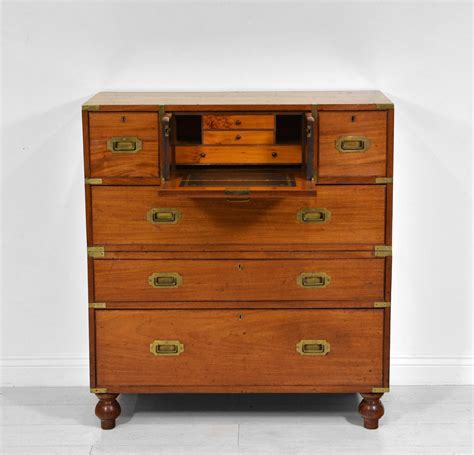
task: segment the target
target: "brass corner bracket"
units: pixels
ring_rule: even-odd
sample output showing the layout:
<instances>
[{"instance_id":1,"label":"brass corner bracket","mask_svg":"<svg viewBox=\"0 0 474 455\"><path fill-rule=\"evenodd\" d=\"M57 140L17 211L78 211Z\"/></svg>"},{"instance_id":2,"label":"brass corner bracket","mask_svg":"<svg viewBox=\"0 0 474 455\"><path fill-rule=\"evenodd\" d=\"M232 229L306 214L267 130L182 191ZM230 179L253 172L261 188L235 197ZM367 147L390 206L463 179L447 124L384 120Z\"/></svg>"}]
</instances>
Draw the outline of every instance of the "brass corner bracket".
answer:
<instances>
[{"instance_id":1,"label":"brass corner bracket","mask_svg":"<svg viewBox=\"0 0 474 455\"><path fill-rule=\"evenodd\" d=\"M373 306L375 307L373 308L389 308L391 306L391 302L384 302L380 301L382 302L374 302Z\"/></svg>"},{"instance_id":2,"label":"brass corner bracket","mask_svg":"<svg viewBox=\"0 0 474 455\"><path fill-rule=\"evenodd\" d=\"M105 249L104 247L96 246L94 247L89 247L87 248L88 256L94 258L100 258L105 257Z\"/></svg>"},{"instance_id":3,"label":"brass corner bracket","mask_svg":"<svg viewBox=\"0 0 474 455\"><path fill-rule=\"evenodd\" d=\"M375 183L378 184L384 184L393 183L393 177L378 177L376 178L375 179Z\"/></svg>"},{"instance_id":4,"label":"brass corner bracket","mask_svg":"<svg viewBox=\"0 0 474 455\"><path fill-rule=\"evenodd\" d=\"M82 105L82 110L85 111L98 111L100 109L100 105L89 105L86 104Z\"/></svg>"},{"instance_id":5,"label":"brass corner bracket","mask_svg":"<svg viewBox=\"0 0 474 455\"><path fill-rule=\"evenodd\" d=\"M380 110L385 110L394 109L394 104L392 103L382 103L380 104L376 104L377 109Z\"/></svg>"},{"instance_id":6,"label":"brass corner bracket","mask_svg":"<svg viewBox=\"0 0 474 455\"><path fill-rule=\"evenodd\" d=\"M377 257L383 257L392 256L392 246L384 245L379 245L374 247L374 255Z\"/></svg>"},{"instance_id":7,"label":"brass corner bracket","mask_svg":"<svg viewBox=\"0 0 474 455\"><path fill-rule=\"evenodd\" d=\"M107 393L107 388L90 388L90 392L95 394L102 393Z\"/></svg>"},{"instance_id":8,"label":"brass corner bracket","mask_svg":"<svg viewBox=\"0 0 474 455\"><path fill-rule=\"evenodd\" d=\"M372 393L386 393L390 392L390 388L388 387L375 387L373 388L372 389Z\"/></svg>"},{"instance_id":9,"label":"brass corner bracket","mask_svg":"<svg viewBox=\"0 0 474 455\"><path fill-rule=\"evenodd\" d=\"M85 178L85 184L88 185L101 185L103 182L101 178Z\"/></svg>"},{"instance_id":10,"label":"brass corner bracket","mask_svg":"<svg viewBox=\"0 0 474 455\"><path fill-rule=\"evenodd\" d=\"M105 309L106 307L106 303L102 302L91 302L93 303L89 303L89 308L96 309Z\"/></svg>"}]
</instances>

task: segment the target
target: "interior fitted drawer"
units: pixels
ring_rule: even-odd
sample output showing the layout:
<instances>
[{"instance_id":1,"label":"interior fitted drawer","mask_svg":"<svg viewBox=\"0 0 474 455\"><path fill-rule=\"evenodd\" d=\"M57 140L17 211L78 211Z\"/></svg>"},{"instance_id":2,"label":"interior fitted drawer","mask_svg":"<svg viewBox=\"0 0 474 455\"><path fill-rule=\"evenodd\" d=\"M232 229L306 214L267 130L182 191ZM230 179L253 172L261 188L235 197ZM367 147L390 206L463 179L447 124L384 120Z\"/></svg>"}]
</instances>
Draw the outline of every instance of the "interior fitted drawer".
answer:
<instances>
[{"instance_id":1,"label":"interior fitted drawer","mask_svg":"<svg viewBox=\"0 0 474 455\"><path fill-rule=\"evenodd\" d=\"M208 145L248 145L265 144L270 145L274 143L274 133L272 130L250 131L243 130L241 131L203 131L203 144Z\"/></svg>"},{"instance_id":2,"label":"interior fitted drawer","mask_svg":"<svg viewBox=\"0 0 474 455\"><path fill-rule=\"evenodd\" d=\"M344 259L310 260L296 259L264 260L202 260L198 259L172 260L111 260L103 259L95 261L94 268L95 301L102 302L152 301L156 302L173 301L294 301L329 300L352 301L384 301L385 260L380 258L371 259Z\"/></svg>"},{"instance_id":3,"label":"interior fitted drawer","mask_svg":"<svg viewBox=\"0 0 474 455\"><path fill-rule=\"evenodd\" d=\"M244 130L267 129L272 130L275 126L275 120L274 115L268 114L211 114L203 116L203 130Z\"/></svg>"},{"instance_id":4,"label":"interior fitted drawer","mask_svg":"<svg viewBox=\"0 0 474 455\"><path fill-rule=\"evenodd\" d=\"M321 111L319 115L319 166L318 173L320 177L330 177L385 176L387 172L387 113L383 111L343 111L331 112Z\"/></svg>"},{"instance_id":5,"label":"interior fitted drawer","mask_svg":"<svg viewBox=\"0 0 474 455\"><path fill-rule=\"evenodd\" d=\"M108 387L123 385L170 385L174 386L197 385L319 385L376 385L382 383L383 327L383 310L199 310L97 310L95 320L96 360L97 386Z\"/></svg>"},{"instance_id":6,"label":"interior fitted drawer","mask_svg":"<svg viewBox=\"0 0 474 455\"><path fill-rule=\"evenodd\" d=\"M89 114L89 132L91 176L104 177L116 177L125 176L130 177L159 176L158 146L158 113L140 113L120 112L108 113L94 112Z\"/></svg>"},{"instance_id":7,"label":"interior fitted drawer","mask_svg":"<svg viewBox=\"0 0 474 455\"><path fill-rule=\"evenodd\" d=\"M366 245L383 244L385 239L385 210L386 188L381 185L356 185L352 186L318 186L316 197L302 197L266 199L253 199L241 202L228 201L224 199L204 199L180 197L159 197L157 193L158 187L130 187L92 186L92 240L95 245L188 245L253 245L257 248L267 245L304 244L306 249L313 245L336 244L349 244Z\"/></svg>"}]
</instances>

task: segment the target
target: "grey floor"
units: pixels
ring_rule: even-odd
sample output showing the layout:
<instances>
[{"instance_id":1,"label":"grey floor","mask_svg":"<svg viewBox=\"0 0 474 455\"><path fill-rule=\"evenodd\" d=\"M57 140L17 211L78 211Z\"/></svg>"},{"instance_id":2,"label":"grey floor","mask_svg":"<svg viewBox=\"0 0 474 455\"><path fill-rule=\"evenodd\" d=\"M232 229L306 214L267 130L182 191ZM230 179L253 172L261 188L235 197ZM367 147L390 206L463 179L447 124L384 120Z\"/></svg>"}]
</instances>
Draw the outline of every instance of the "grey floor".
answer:
<instances>
[{"instance_id":1,"label":"grey floor","mask_svg":"<svg viewBox=\"0 0 474 455\"><path fill-rule=\"evenodd\" d=\"M330 395L129 395L120 397L122 412L116 430L102 431L93 413L96 401L86 388L18 388L4 389L0 396L0 440L3 454L193 454L350 454L354 453L393 454L416 453L473 454L473 387L465 386L396 386L384 398L386 413L379 430L369 431L362 428L357 412L359 397L352 394Z\"/></svg>"}]
</instances>

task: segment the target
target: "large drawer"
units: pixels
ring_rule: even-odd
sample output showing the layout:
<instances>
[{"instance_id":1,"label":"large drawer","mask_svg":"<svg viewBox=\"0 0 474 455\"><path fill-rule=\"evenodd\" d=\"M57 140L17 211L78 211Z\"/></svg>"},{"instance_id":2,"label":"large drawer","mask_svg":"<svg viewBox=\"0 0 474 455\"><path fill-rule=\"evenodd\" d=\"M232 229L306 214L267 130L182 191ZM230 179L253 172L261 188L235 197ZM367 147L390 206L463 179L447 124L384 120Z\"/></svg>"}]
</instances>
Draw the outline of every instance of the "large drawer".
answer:
<instances>
[{"instance_id":1,"label":"large drawer","mask_svg":"<svg viewBox=\"0 0 474 455\"><path fill-rule=\"evenodd\" d=\"M306 250L313 245L340 244L366 245L383 244L385 240L386 187L381 185L356 185L352 186L318 186L316 197L303 197L264 199L251 199L247 201L228 201L224 199L204 199L166 196L160 198L157 194L159 187L92 186L92 242L97 245L143 245L170 246L210 245L214 247L225 244L241 245L245 244L260 247L267 245L304 245Z\"/></svg>"},{"instance_id":2,"label":"large drawer","mask_svg":"<svg viewBox=\"0 0 474 455\"><path fill-rule=\"evenodd\" d=\"M118 260L95 260L94 269L95 301L104 302L152 301L156 302L175 301L299 301L326 300L355 301L384 301L384 289L385 262L383 258L371 259L324 259L236 260L227 259L203 260L195 259L143 260L124 259Z\"/></svg>"},{"instance_id":3,"label":"large drawer","mask_svg":"<svg viewBox=\"0 0 474 455\"><path fill-rule=\"evenodd\" d=\"M97 310L95 317L96 365L96 381L99 387L136 386L193 386L258 385L373 386L382 383L383 331L383 310L361 310L166 310Z\"/></svg>"}]
</instances>

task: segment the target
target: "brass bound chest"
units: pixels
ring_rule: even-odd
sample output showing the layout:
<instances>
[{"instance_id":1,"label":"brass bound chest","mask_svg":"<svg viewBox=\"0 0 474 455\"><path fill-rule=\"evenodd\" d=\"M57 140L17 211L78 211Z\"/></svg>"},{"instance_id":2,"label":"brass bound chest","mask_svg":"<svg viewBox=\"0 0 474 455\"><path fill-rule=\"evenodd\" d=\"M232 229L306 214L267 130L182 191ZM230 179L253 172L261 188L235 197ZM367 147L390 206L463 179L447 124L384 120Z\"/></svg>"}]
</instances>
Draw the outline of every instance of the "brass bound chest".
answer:
<instances>
[{"instance_id":1,"label":"brass bound chest","mask_svg":"<svg viewBox=\"0 0 474 455\"><path fill-rule=\"evenodd\" d=\"M100 399L95 410L103 429L112 429L121 410L116 397L121 393L215 392L361 393L363 398L359 407L366 428L375 429L384 411L380 399L389 386L389 343L390 321L393 131L394 112L392 103L379 91L357 92L139 93L101 92L83 105L83 126L88 254L91 390Z\"/></svg>"}]
</instances>

